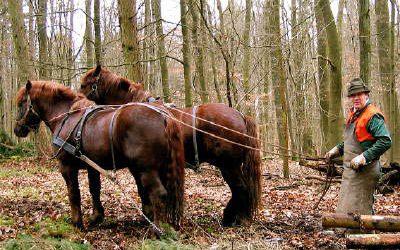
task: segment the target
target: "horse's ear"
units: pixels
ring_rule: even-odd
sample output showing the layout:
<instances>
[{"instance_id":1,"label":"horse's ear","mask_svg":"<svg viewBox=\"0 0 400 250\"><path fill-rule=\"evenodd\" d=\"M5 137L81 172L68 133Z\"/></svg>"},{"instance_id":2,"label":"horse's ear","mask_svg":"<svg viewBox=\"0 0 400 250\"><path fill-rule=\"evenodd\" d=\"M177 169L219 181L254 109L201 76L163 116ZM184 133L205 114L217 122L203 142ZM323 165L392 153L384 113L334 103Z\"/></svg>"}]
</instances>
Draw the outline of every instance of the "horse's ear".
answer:
<instances>
[{"instance_id":1,"label":"horse's ear","mask_svg":"<svg viewBox=\"0 0 400 250\"><path fill-rule=\"evenodd\" d=\"M30 80L28 80L25 87L26 87L26 91L29 92L31 90L32 86L32 84Z\"/></svg>"},{"instance_id":2,"label":"horse's ear","mask_svg":"<svg viewBox=\"0 0 400 250\"><path fill-rule=\"evenodd\" d=\"M139 88L142 90L144 90L144 83L140 82L138 82Z\"/></svg>"},{"instance_id":3,"label":"horse's ear","mask_svg":"<svg viewBox=\"0 0 400 250\"><path fill-rule=\"evenodd\" d=\"M97 65L95 70L94 75L95 77L99 75L101 71L101 65Z\"/></svg>"},{"instance_id":4,"label":"horse's ear","mask_svg":"<svg viewBox=\"0 0 400 250\"><path fill-rule=\"evenodd\" d=\"M121 82L120 80L119 87L119 88L125 91L128 91L130 87L130 83L126 81L122 80Z\"/></svg>"}]
</instances>

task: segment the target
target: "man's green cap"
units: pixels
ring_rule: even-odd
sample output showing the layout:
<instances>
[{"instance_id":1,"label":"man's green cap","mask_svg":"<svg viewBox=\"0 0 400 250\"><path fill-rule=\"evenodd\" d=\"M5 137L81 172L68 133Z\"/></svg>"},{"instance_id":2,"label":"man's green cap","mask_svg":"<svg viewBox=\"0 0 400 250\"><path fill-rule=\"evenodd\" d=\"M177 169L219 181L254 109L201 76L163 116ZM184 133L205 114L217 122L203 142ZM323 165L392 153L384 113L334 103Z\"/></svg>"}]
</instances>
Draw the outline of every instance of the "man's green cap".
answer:
<instances>
[{"instance_id":1,"label":"man's green cap","mask_svg":"<svg viewBox=\"0 0 400 250\"><path fill-rule=\"evenodd\" d=\"M346 96L350 97L352 95L359 93L369 93L370 91L361 78L356 78L351 81L349 86L348 89L348 95Z\"/></svg>"}]
</instances>

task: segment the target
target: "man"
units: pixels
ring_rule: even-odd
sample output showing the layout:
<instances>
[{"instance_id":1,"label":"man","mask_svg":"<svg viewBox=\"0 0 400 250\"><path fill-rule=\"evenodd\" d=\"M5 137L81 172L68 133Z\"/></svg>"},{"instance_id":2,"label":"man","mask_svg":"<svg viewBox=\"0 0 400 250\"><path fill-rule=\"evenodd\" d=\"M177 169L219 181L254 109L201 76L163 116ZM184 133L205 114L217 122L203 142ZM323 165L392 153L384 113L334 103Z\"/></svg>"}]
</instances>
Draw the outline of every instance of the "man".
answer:
<instances>
[{"instance_id":1,"label":"man","mask_svg":"<svg viewBox=\"0 0 400 250\"><path fill-rule=\"evenodd\" d=\"M351 81L348 90L348 96L353 105L348 116L344 137L344 141L333 148L325 155L328 161L339 156L343 155L344 169L341 185L338 206L335 213L344 213L373 214L373 196L377 182L380 176L380 168L379 159L381 155L391 147L391 140L389 132L385 125L385 119L381 111L369 102L369 94L370 91L360 78L356 78Z\"/></svg>"}]
</instances>

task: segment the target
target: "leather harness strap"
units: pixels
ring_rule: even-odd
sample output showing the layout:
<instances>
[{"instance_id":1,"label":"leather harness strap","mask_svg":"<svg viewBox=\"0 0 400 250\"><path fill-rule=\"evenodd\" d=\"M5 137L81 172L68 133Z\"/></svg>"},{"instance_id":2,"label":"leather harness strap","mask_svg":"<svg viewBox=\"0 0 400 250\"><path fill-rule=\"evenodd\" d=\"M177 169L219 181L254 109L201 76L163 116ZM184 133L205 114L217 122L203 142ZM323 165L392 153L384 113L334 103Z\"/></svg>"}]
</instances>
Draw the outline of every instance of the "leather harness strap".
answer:
<instances>
[{"instance_id":1,"label":"leather harness strap","mask_svg":"<svg viewBox=\"0 0 400 250\"><path fill-rule=\"evenodd\" d=\"M192 110L192 119L193 137L193 142L194 150L195 156L194 154L195 160L195 167L194 165L196 172L200 167L199 157L197 144L196 123L196 114L198 107L199 106L194 106Z\"/></svg>"},{"instance_id":2,"label":"leather harness strap","mask_svg":"<svg viewBox=\"0 0 400 250\"><path fill-rule=\"evenodd\" d=\"M82 142L82 132L83 128L86 123L87 120L95 113L101 110L105 110L107 108L103 106L95 106L89 108L85 110L85 112L81 117L78 122L72 130L73 131L70 132L75 131L74 140L76 144L75 146L74 146L66 141L69 139L69 135L65 140L59 137L59 133L60 133L66 121L69 117L70 116L66 116L63 121L61 126L57 133L53 138L53 144L59 148L63 149L67 152L75 156L78 156L82 154L81 148Z\"/></svg>"}]
</instances>

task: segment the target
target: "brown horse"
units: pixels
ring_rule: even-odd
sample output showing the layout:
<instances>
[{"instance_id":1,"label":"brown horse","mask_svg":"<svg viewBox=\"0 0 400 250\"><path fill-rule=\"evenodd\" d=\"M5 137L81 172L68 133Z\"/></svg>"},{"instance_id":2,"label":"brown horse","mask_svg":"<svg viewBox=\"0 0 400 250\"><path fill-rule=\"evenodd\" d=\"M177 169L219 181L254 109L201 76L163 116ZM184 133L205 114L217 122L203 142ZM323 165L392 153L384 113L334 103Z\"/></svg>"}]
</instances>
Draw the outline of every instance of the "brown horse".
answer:
<instances>
[{"instance_id":1,"label":"brown horse","mask_svg":"<svg viewBox=\"0 0 400 250\"><path fill-rule=\"evenodd\" d=\"M261 165L260 152L227 142L216 138L205 133L197 132L191 127L193 123L192 112L197 118L194 124L197 129L255 148L259 148L258 140L250 138L257 138L256 125L251 118L223 104L210 103L201 105L195 108L185 108L181 109L173 108L169 109L178 119L189 126L182 126L185 151L185 158L188 165L196 165L196 146L198 154L198 163L207 162L219 168L232 193L232 197L224 210L223 225L228 226L239 224L243 224L254 217L260 204L261 190ZM122 104L132 102L147 102L154 98L143 89L143 85L131 82L125 78L118 76L106 69L97 66L89 71L81 80L81 92L99 104ZM226 127L240 133L236 133L214 125L207 121ZM247 137L242 134L247 134Z\"/></svg>"},{"instance_id":2,"label":"brown horse","mask_svg":"<svg viewBox=\"0 0 400 250\"><path fill-rule=\"evenodd\" d=\"M135 179L142 202L143 212L157 224L161 222L170 223L178 228L183 211L184 189L184 152L179 124L169 118L168 111L162 107L152 106L154 109L145 106L133 105L127 105L120 108L115 116L116 109L107 107L92 114L81 127L77 126L88 107L93 106L94 102L62 85L43 81L28 81L25 87L21 88L17 95L18 114L17 123L14 129L15 134L20 137L26 137L30 131L38 128L41 121L45 122L52 132L54 137L60 138L74 147L78 148L78 137L72 138L76 131L81 131L80 152L98 164L105 169L113 169L113 164L116 169L128 167ZM91 223L98 223L104 219L104 209L100 200L100 193L101 185L99 173L65 149L59 151L58 157L61 173L67 185L71 212L72 223L79 228L83 228L80 193L78 179L78 170L85 168L88 172L90 192L92 196L93 208ZM114 126L109 126L112 119ZM110 144L110 133L112 139ZM112 154L113 149L114 161Z\"/></svg>"}]
</instances>

